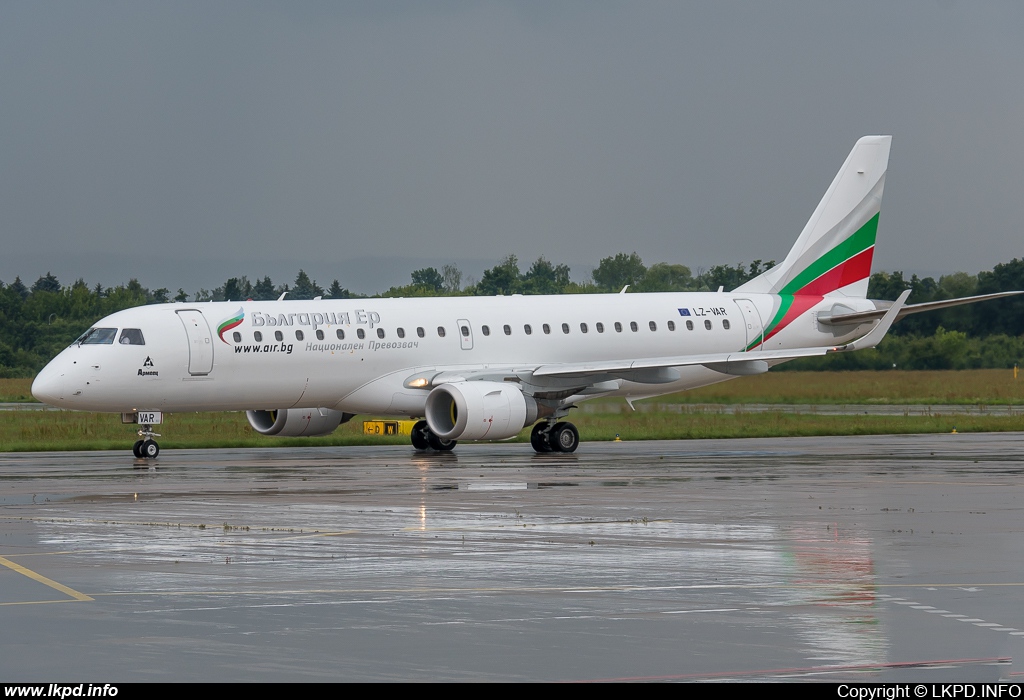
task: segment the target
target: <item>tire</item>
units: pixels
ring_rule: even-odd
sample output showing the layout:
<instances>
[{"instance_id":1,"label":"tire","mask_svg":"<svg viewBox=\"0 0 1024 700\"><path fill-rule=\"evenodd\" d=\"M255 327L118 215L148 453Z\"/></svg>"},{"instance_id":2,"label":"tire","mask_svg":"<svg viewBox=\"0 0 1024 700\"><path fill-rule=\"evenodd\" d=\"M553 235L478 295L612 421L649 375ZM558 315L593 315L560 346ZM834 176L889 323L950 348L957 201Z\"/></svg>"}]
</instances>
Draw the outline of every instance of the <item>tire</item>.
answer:
<instances>
[{"instance_id":1,"label":"tire","mask_svg":"<svg viewBox=\"0 0 1024 700\"><path fill-rule=\"evenodd\" d=\"M547 422L542 422L535 425L531 433L530 441L534 449L537 453L548 453L554 451L549 440L549 435L542 432L547 426Z\"/></svg>"},{"instance_id":2,"label":"tire","mask_svg":"<svg viewBox=\"0 0 1024 700\"><path fill-rule=\"evenodd\" d=\"M136 458L143 458L142 448L143 440L137 440L133 445L132 449L133 453Z\"/></svg>"},{"instance_id":3,"label":"tire","mask_svg":"<svg viewBox=\"0 0 1024 700\"><path fill-rule=\"evenodd\" d=\"M431 446L428 439L429 429L425 420L420 420L413 427L410 434L412 445L417 450L426 450Z\"/></svg>"},{"instance_id":4,"label":"tire","mask_svg":"<svg viewBox=\"0 0 1024 700\"><path fill-rule=\"evenodd\" d=\"M552 429L549 435L549 441L552 448L556 451L566 453L570 453L575 452L579 444L579 434L577 429L572 423L562 422L555 425Z\"/></svg>"},{"instance_id":5,"label":"tire","mask_svg":"<svg viewBox=\"0 0 1024 700\"><path fill-rule=\"evenodd\" d=\"M431 448L438 451L451 451L456 445L458 441L452 440L443 440L436 436L434 433L430 432L427 439Z\"/></svg>"},{"instance_id":6,"label":"tire","mask_svg":"<svg viewBox=\"0 0 1024 700\"><path fill-rule=\"evenodd\" d=\"M140 450L143 457L148 459L152 459L157 457L160 451L159 445L154 440L147 440L142 443Z\"/></svg>"}]
</instances>

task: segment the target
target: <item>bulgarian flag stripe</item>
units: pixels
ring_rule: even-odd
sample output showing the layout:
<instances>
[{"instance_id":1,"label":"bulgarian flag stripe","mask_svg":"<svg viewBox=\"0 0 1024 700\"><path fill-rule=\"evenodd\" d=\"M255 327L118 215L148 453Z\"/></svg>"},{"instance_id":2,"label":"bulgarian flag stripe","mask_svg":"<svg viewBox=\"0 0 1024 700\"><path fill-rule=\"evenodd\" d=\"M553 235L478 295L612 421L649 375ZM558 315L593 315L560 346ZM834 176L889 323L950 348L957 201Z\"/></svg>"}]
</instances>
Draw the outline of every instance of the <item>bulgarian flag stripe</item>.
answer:
<instances>
[{"instance_id":1,"label":"bulgarian flag stripe","mask_svg":"<svg viewBox=\"0 0 1024 700\"><path fill-rule=\"evenodd\" d=\"M226 344L230 344L224 338L224 334L242 323L244 319L244 309L240 308L236 315L222 322L218 327L218 334L221 340Z\"/></svg>"},{"instance_id":2,"label":"bulgarian flag stripe","mask_svg":"<svg viewBox=\"0 0 1024 700\"><path fill-rule=\"evenodd\" d=\"M785 285L780 292L780 306L762 336L748 344L747 351L752 349L778 333L806 311L821 301L826 294L864 279L870 275L879 215L875 213L859 230L817 259Z\"/></svg>"}]
</instances>

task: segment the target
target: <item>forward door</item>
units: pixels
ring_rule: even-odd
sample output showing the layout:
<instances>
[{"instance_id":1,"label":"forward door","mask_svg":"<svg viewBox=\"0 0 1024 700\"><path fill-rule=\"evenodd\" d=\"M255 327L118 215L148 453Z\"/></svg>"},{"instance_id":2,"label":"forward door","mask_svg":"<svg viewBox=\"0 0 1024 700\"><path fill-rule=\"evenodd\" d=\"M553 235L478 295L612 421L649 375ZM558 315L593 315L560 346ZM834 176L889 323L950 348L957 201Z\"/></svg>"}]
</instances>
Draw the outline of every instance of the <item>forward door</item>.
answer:
<instances>
[{"instance_id":1,"label":"forward door","mask_svg":"<svg viewBox=\"0 0 1024 700\"><path fill-rule=\"evenodd\" d=\"M210 328L202 313L198 310L189 309L176 312L184 327L188 338L189 356L188 370L190 375L197 376L208 375L212 371L214 347Z\"/></svg>"}]
</instances>

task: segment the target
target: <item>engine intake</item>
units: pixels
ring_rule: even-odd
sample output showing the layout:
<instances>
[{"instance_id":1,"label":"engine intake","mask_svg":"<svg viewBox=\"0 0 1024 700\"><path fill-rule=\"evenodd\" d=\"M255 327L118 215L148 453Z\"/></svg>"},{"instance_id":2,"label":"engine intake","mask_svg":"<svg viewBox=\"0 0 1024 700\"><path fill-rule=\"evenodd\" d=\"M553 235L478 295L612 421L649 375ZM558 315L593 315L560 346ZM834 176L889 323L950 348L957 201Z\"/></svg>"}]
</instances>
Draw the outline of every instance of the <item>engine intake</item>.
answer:
<instances>
[{"instance_id":1,"label":"engine intake","mask_svg":"<svg viewBox=\"0 0 1024 700\"><path fill-rule=\"evenodd\" d=\"M513 437L539 417L541 409L534 398L524 395L517 386L507 383L483 381L463 381L439 385L432 390L426 400L425 417L431 431L440 438L446 440L498 440Z\"/></svg>"},{"instance_id":2,"label":"engine intake","mask_svg":"<svg viewBox=\"0 0 1024 700\"><path fill-rule=\"evenodd\" d=\"M252 428L262 435L285 437L293 437L304 436L309 437L329 435L341 424L351 419L355 415L330 409L318 408L293 408L274 410L250 410L245 413Z\"/></svg>"}]
</instances>

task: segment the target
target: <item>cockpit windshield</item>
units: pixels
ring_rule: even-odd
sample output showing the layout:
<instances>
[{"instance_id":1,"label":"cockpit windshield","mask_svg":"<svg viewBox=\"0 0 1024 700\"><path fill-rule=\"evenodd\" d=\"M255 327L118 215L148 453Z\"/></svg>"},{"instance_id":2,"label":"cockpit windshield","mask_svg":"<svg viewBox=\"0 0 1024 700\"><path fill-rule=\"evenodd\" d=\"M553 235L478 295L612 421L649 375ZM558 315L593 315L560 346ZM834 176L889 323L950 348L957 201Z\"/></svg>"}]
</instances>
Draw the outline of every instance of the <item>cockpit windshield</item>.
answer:
<instances>
[{"instance_id":1,"label":"cockpit windshield","mask_svg":"<svg viewBox=\"0 0 1024 700\"><path fill-rule=\"evenodd\" d=\"M117 328L90 328L74 342L79 345L104 344L113 344L117 333Z\"/></svg>"},{"instance_id":2,"label":"cockpit windshield","mask_svg":"<svg viewBox=\"0 0 1024 700\"><path fill-rule=\"evenodd\" d=\"M125 345L145 345L144 338L140 329L134 328L124 328L121 332L119 343Z\"/></svg>"}]
</instances>

